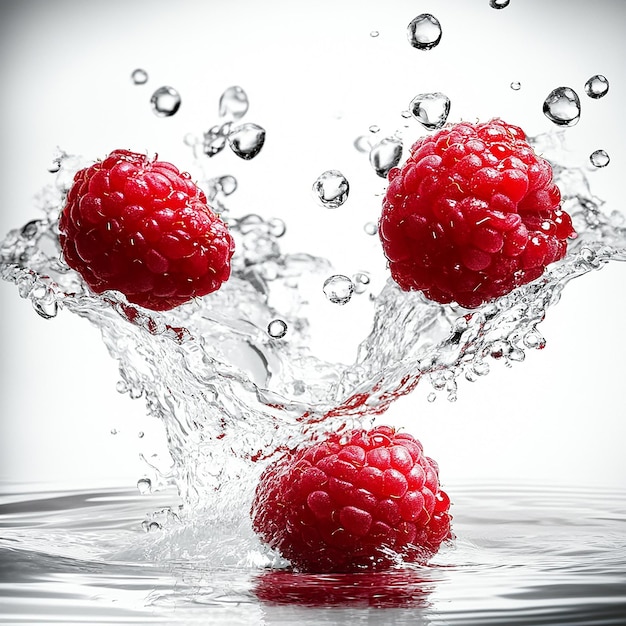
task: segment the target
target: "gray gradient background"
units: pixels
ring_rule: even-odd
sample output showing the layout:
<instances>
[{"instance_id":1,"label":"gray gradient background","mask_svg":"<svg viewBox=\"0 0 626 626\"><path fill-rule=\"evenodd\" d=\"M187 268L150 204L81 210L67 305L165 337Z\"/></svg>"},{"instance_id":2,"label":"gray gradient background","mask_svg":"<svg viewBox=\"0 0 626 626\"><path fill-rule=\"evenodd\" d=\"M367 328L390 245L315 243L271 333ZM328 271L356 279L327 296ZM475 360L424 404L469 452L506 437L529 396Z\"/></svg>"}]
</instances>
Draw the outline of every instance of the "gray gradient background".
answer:
<instances>
[{"instance_id":1,"label":"gray gradient background","mask_svg":"<svg viewBox=\"0 0 626 626\"><path fill-rule=\"evenodd\" d=\"M450 121L501 116L535 134L552 127L541 111L541 102L552 88L565 84L579 91L584 108L580 123L567 132L581 165L594 149L605 148L611 156L611 165L591 175L594 191L614 209L624 210L626 60L626 3L619 0L514 0L501 12L489 8L488 0L261 2L226 0L190 2L108 0L104 2L5 0L0 3L0 236L34 218L33 197L50 178L47 170L56 146L95 159L120 146L155 153L184 167L191 155L181 140L186 132L200 132L217 121L217 101L224 88L237 83L247 90L252 103L247 119L266 126L269 140L257 160L244 164L224 155L215 160L215 175L234 173L241 185L233 201L250 211L283 216L290 226L286 245L328 255L343 269L355 263L345 237L349 225L377 218L371 194L334 213L335 226L321 238L311 238L311 222L326 218L310 200L310 184L323 169L342 167L353 182L365 175L354 164L352 140L374 123L390 134L401 124L400 112L417 92L443 90L453 101ZM391 420L407 425L441 466L444 483L477 479L530 480L557 483L623 486L626 479L623 320L626 267L617 263L570 285L541 328L548 341L547 348L511 370L499 368L478 384L461 384L457 403L426 402L427 388L399 401L388 413ZM0 481L19 489L33 483L58 486L132 485L142 473L136 433L146 431L146 450L160 438L158 428L143 416L144 406L116 393L117 372L94 327L64 311L51 322L39 318L11 284L0 283ZM405 34L406 24L420 12L433 12L445 28L441 46L425 54L409 48ZM161 120L150 112L148 102L151 92L164 83L178 88L184 103L176 117ZM584 96L583 83L594 73L606 74L612 86L607 97L595 102ZM129 77L135 66L147 69L151 80L143 87L132 86ZM518 93L508 87L516 79L523 84Z\"/></svg>"}]
</instances>

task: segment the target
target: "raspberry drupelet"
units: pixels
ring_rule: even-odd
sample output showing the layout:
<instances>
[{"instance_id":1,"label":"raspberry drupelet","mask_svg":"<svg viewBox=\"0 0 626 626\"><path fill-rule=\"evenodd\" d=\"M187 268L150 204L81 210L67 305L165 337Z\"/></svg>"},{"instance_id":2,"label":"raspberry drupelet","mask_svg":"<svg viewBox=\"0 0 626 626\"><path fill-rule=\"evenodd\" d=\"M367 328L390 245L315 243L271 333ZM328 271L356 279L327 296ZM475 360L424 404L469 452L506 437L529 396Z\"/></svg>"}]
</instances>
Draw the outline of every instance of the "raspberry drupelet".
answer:
<instances>
[{"instance_id":1,"label":"raspberry drupelet","mask_svg":"<svg viewBox=\"0 0 626 626\"><path fill-rule=\"evenodd\" d=\"M379 232L392 277L404 291L418 290L431 300L444 304L454 302L466 308L475 308L541 276L547 265L564 258L567 248L567 239L576 237L570 216L561 209L561 194L554 180L550 163L536 154L520 128L495 119L484 124L460 123L418 140L412 147L410 156L404 165L389 172L389 182L379 224Z\"/></svg>"}]
</instances>

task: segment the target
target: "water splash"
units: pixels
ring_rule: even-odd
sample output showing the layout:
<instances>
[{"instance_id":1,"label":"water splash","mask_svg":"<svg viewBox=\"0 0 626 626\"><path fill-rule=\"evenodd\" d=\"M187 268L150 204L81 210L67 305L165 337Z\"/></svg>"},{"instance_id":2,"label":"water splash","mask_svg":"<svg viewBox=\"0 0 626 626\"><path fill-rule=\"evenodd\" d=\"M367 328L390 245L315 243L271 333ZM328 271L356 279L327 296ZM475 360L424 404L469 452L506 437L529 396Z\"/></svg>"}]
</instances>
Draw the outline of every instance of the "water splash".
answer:
<instances>
[{"instance_id":1,"label":"water splash","mask_svg":"<svg viewBox=\"0 0 626 626\"><path fill-rule=\"evenodd\" d=\"M29 299L40 316L51 319L61 308L92 321L100 330L106 347L118 362L122 388L135 398L142 397L149 413L164 423L171 457L149 467L152 490L174 483L190 509L203 507L218 516L230 514L225 509L248 499L263 461L287 447L325 432L367 422L422 381L454 401L463 381L474 381L488 374L491 361L521 362L528 350L540 349L546 342L537 328L570 280L601 267L610 260L626 260L626 228L622 220L603 214L601 202L591 194L583 170L555 166L556 181L562 190L564 207L573 217L579 236L570 246L566 259L549 267L541 278L473 311L427 301L418 293L404 293L390 280L373 299L372 327L348 363L326 361L312 349L317 312L308 285L323 299L321 285L335 273L327 260L304 253L284 253L279 246L285 223L252 215L227 218L238 245L231 280L219 291L168 312L153 313L131 305L116 291L93 296L78 275L61 262L57 232L58 213L75 171L86 164L74 157L64 156L54 181L38 198L43 216L9 233L0 245L0 277L15 284L21 297ZM557 164L561 135L536 138L537 149ZM271 320L281 320L289 330L288 341L278 340L267 330ZM352 302L335 310L349 312ZM212 496L219 490L219 502Z\"/></svg>"}]
</instances>

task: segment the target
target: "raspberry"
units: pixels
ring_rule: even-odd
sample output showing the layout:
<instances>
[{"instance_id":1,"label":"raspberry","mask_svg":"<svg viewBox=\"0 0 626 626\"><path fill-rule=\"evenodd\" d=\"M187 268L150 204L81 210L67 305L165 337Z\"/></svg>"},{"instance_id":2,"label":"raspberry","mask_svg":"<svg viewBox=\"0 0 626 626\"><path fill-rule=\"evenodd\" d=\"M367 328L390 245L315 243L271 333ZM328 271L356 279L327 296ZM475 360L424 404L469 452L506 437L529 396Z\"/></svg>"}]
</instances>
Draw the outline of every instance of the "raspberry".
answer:
<instances>
[{"instance_id":1,"label":"raspberry","mask_svg":"<svg viewBox=\"0 0 626 626\"><path fill-rule=\"evenodd\" d=\"M404 167L390 169L388 186L379 225L379 232L392 277L404 291L418 290L431 300L441 303L455 302L466 308L475 308L541 276L547 265L563 258L567 248L567 238L575 236L570 216L560 208L561 193L554 182L550 163L534 153L522 130L497 119L481 124L460 123L417 141Z\"/></svg>"},{"instance_id":2,"label":"raspberry","mask_svg":"<svg viewBox=\"0 0 626 626\"><path fill-rule=\"evenodd\" d=\"M64 257L69 266L78 272L95 293L113 289L122 292L130 302L154 310L168 310L192 299L215 291L229 278L234 242L225 225L208 207L205 194L191 180L189 174L180 172L174 165L125 150L115 150L104 160L77 172L59 221L60 241Z\"/></svg>"},{"instance_id":3,"label":"raspberry","mask_svg":"<svg viewBox=\"0 0 626 626\"><path fill-rule=\"evenodd\" d=\"M393 565L398 554L405 562L424 563L437 552L441 543L450 537L449 497L439 488L438 467L434 461L424 456L421 444L409 434L396 432L392 427L381 426L369 431L358 429L341 436L334 435L305 449L289 453L269 466L261 476L252 505L253 528L266 543L287 558L296 570L319 573L385 569Z\"/></svg>"}]
</instances>

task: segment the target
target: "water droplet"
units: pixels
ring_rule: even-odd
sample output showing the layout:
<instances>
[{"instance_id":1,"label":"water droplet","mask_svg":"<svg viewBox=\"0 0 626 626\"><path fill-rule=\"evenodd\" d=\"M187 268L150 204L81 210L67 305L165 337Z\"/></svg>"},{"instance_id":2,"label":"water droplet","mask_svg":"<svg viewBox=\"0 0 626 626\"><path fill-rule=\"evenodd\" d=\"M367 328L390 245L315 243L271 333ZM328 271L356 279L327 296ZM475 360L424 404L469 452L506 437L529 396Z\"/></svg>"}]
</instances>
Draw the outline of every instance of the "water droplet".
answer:
<instances>
[{"instance_id":1,"label":"water droplet","mask_svg":"<svg viewBox=\"0 0 626 626\"><path fill-rule=\"evenodd\" d=\"M377 234L378 230L377 224L374 222L367 222L364 226L364 230L368 235L372 236Z\"/></svg>"},{"instance_id":2,"label":"water droplet","mask_svg":"<svg viewBox=\"0 0 626 626\"><path fill-rule=\"evenodd\" d=\"M273 338L278 339L284 337L287 332L287 325L282 319L276 319L271 321L268 325L267 329L267 333Z\"/></svg>"},{"instance_id":3,"label":"water droplet","mask_svg":"<svg viewBox=\"0 0 626 626\"><path fill-rule=\"evenodd\" d=\"M140 478L137 483L137 488L141 494L146 494L151 492L152 488L152 484L150 478Z\"/></svg>"},{"instance_id":4,"label":"water droplet","mask_svg":"<svg viewBox=\"0 0 626 626\"><path fill-rule=\"evenodd\" d=\"M152 106L153 112L160 117L170 117L177 113L181 104L181 98L179 94L174 88L167 86L163 86L156 90L153 94L150 101Z\"/></svg>"},{"instance_id":5,"label":"water droplet","mask_svg":"<svg viewBox=\"0 0 626 626\"><path fill-rule=\"evenodd\" d=\"M371 125L368 130L372 133L374 134L379 132L380 131L380 127L377 125Z\"/></svg>"},{"instance_id":6,"label":"water droplet","mask_svg":"<svg viewBox=\"0 0 626 626\"><path fill-rule=\"evenodd\" d=\"M131 74L131 78L132 82L136 85L141 85L145 84L148 80L148 74L144 69L136 68Z\"/></svg>"},{"instance_id":7,"label":"water droplet","mask_svg":"<svg viewBox=\"0 0 626 626\"><path fill-rule=\"evenodd\" d=\"M370 283L370 278L367 273L363 272L358 272L353 276L352 280L354 287L354 292L358 294L364 293L367 289Z\"/></svg>"},{"instance_id":8,"label":"water droplet","mask_svg":"<svg viewBox=\"0 0 626 626\"><path fill-rule=\"evenodd\" d=\"M333 275L324 281L323 289L324 293L329 301L335 304L344 305L349 302L354 292L354 285L350 279L344 275Z\"/></svg>"},{"instance_id":9,"label":"water droplet","mask_svg":"<svg viewBox=\"0 0 626 626\"><path fill-rule=\"evenodd\" d=\"M237 181L235 177L231 175L226 175L221 177L217 181L223 195L228 196L232 194L237 188Z\"/></svg>"},{"instance_id":10,"label":"water droplet","mask_svg":"<svg viewBox=\"0 0 626 626\"><path fill-rule=\"evenodd\" d=\"M510 83L510 88L515 91L516 91L520 90L521 86L521 83L518 81L514 81Z\"/></svg>"},{"instance_id":11,"label":"water droplet","mask_svg":"<svg viewBox=\"0 0 626 626\"><path fill-rule=\"evenodd\" d=\"M375 30L372 30L370 33L370 37L375 38L379 36L379 31Z\"/></svg>"},{"instance_id":12,"label":"water droplet","mask_svg":"<svg viewBox=\"0 0 626 626\"><path fill-rule=\"evenodd\" d=\"M433 403L437 398L437 394L434 392L430 392L427 397L427 401L430 403Z\"/></svg>"},{"instance_id":13,"label":"water droplet","mask_svg":"<svg viewBox=\"0 0 626 626\"><path fill-rule=\"evenodd\" d=\"M576 92L572 89L568 87L558 87L551 92L543 103L543 113L554 123L560 126L573 126L579 121L580 115L580 101Z\"/></svg>"},{"instance_id":14,"label":"water droplet","mask_svg":"<svg viewBox=\"0 0 626 626\"><path fill-rule=\"evenodd\" d=\"M110 430L110 434L113 435L117 435L118 433L117 429L113 428Z\"/></svg>"},{"instance_id":15,"label":"water droplet","mask_svg":"<svg viewBox=\"0 0 626 626\"><path fill-rule=\"evenodd\" d=\"M337 170L327 170L319 176L312 186L312 189L317 199L322 206L334 209L344 204L348 197L349 193L349 183L343 174Z\"/></svg>"},{"instance_id":16,"label":"water droplet","mask_svg":"<svg viewBox=\"0 0 626 626\"><path fill-rule=\"evenodd\" d=\"M610 162L610 158L608 154L605 150L600 149L594 151L590 156L590 160L593 166L600 168L607 166Z\"/></svg>"},{"instance_id":17,"label":"water droplet","mask_svg":"<svg viewBox=\"0 0 626 626\"><path fill-rule=\"evenodd\" d=\"M255 157L261 150L264 144L265 138L265 130L257 124L247 123L234 128L230 133L228 137L229 144L232 150L236 155L245 160L249 160Z\"/></svg>"},{"instance_id":18,"label":"water droplet","mask_svg":"<svg viewBox=\"0 0 626 626\"><path fill-rule=\"evenodd\" d=\"M432 93L425 93L417 95L411 102L409 108L413 117L425 127L430 130L435 130L443 127L449 114L451 104L449 98L444 94L437 91Z\"/></svg>"},{"instance_id":19,"label":"water droplet","mask_svg":"<svg viewBox=\"0 0 626 626\"><path fill-rule=\"evenodd\" d=\"M411 113L408 109L404 109L406 110L401 111L400 115L405 119L408 119L412 117Z\"/></svg>"},{"instance_id":20,"label":"water droplet","mask_svg":"<svg viewBox=\"0 0 626 626\"><path fill-rule=\"evenodd\" d=\"M221 125L217 125L212 127L204 134L202 142L202 149L204 154L211 157L222 151L225 147L228 135L231 132L232 122L227 122Z\"/></svg>"},{"instance_id":21,"label":"water droplet","mask_svg":"<svg viewBox=\"0 0 626 626\"><path fill-rule=\"evenodd\" d=\"M221 96L219 102L219 115L222 117L228 117L237 120L243 117L248 110L249 106L248 98L246 93L240 86L233 86L226 89Z\"/></svg>"},{"instance_id":22,"label":"water droplet","mask_svg":"<svg viewBox=\"0 0 626 626\"><path fill-rule=\"evenodd\" d=\"M585 91L588 96L594 99L598 99L604 96L609 90L609 83L606 77L598 74L589 78L585 85Z\"/></svg>"},{"instance_id":23,"label":"water droplet","mask_svg":"<svg viewBox=\"0 0 626 626\"><path fill-rule=\"evenodd\" d=\"M363 135L355 139L353 144L357 151L364 153L369 153L372 146L371 142L370 137Z\"/></svg>"},{"instance_id":24,"label":"water droplet","mask_svg":"<svg viewBox=\"0 0 626 626\"><path fill-rule=\"evenodd\" d=\"M32 301L32 305L34 309L42 318L47 319L52 319L57 315L58 311L58 305L54 298L51 294L41 299Z\"/></svg>"},{"instance_id":25,"label":"water droplet","mask_svg":"<svg viewBox=\"0 0 626 626\"><path fill-rule=\"evenodd\" d=\"M505 8L509 5L510 1L511 0L490 0L489 4L491 8L497 9L501 9Z\"/></svg>"},{"instance_id":26,"label":"water droplet","mask_svg":"<svg viewBox=\"0 0 626 626\"><path fill-rule=\"evenodd\" d=\"M390 170L398 164L402 156L402 141L393 137L388 137L383 139L372 148L370 152L369 159L370 163L378 176L385 178Z\"/></svg>"},{"instance_id":27,"label":"water droplet","mask_svg":"<svg viewBox=\"0 0 626 626\"><path fill-rule=\"evenodd\" d=\"M267 222L268 230L269 234L276 238L280 238L285 234L286 230L286 224L282 219L278 218L272 218Z\"/></svg>"},{"instance_id":28,"label":"water droplet","mask_svg":"<svg viewBox=\"0 0 626 626\"><path fill-rule=\"evenodd\" d=\"M138 434L138 438L140 438L140 439L144 437L145 435L146 434L142 431L139 431Z\"/></svg>"},{"instance_id":29,"label":"water droplet","mask_svg":"<svg viewBox=\"0 0 626 626\"><path fill-rule=\"evenodd\" d=\"M429 50L438 45L441 39L442 33L440 22L433 15L424 13L419 15L410 22L407 28L407 34L409 42L413 47L422 50Z\"/></svg>"}]
</instances>

